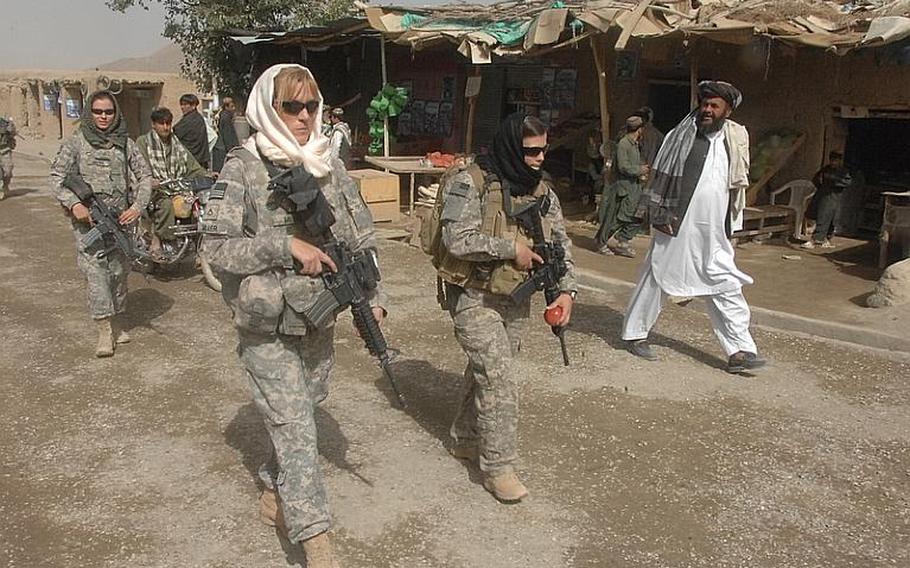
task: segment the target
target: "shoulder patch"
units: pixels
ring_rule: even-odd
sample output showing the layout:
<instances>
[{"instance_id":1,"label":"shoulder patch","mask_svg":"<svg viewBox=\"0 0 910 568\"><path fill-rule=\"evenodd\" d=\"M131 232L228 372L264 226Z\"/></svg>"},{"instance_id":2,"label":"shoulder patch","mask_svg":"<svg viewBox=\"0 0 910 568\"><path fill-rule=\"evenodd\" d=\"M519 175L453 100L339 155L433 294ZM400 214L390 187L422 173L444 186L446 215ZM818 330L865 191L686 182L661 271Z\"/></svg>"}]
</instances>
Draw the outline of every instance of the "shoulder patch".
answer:
<instances>
[{"instance_id":1,"label":"shoulder patch","mask_svg":"<svg viewBox=\"0 0 910 568\"><path fill-rule=\"evenodd\" d=\"M465 182L458 181L453 183L449 191L449 195L454 196L465 198L469 195L472 188L472 186Z\"/></svg>"},{"instance_id":2,"label":"shoulder patch","mask_svg":"<svg viewBox=\"0 0 910 568\"><path fill-rule=\"evenodd\" d=\"M446 221L455 221L459 220L465 208L470 200L470 193L473 188L470 184L464 182L456 181L451 185L446 193L443 197L442 209L440 219Z\"/></svg>"},{"instance_id":3,"label":"shoulder patch","mask_svg":"<svg viewBox=\"0 0 910 568\"><path fill-rule=\"evenodd\" d=\"M227 188L227 182L218 182L211 188L210 193L210 199L216 199L218 200L223 199Z\"/></svg>"}]
</instances>

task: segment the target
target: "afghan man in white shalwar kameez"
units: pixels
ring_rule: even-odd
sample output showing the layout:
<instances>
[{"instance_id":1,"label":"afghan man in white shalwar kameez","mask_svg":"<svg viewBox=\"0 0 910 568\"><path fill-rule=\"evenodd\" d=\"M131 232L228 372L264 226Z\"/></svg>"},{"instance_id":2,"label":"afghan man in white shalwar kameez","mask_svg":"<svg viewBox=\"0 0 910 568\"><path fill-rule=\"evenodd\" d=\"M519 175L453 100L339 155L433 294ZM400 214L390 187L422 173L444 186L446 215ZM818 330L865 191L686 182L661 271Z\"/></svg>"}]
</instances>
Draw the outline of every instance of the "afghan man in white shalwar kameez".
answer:
<instances>
[{"instance_id":1,"label":"afghan man in white shalwar kameez","mask_svg":"<svg viewBox=\"0 0 910 568\"><path fill-rule=\"evenodd\" d=\"M647 340L666 296L705 297L715 334L729 358L727 370L734 373L755 369L764 365L749 330L750 311L742 292L742 285L752 283L752 279L735 266L731 233L741 227L749 167L749 141L746 129L728 118L742 100L742 94L730 84L717 81L704 81L698 85L699 105L666 138L654 163L652 177L642 197L639 214L648 218L656 233L624 318L622 336L633 354L649 360L657 359Z\"/></svg>"}]
</instances>

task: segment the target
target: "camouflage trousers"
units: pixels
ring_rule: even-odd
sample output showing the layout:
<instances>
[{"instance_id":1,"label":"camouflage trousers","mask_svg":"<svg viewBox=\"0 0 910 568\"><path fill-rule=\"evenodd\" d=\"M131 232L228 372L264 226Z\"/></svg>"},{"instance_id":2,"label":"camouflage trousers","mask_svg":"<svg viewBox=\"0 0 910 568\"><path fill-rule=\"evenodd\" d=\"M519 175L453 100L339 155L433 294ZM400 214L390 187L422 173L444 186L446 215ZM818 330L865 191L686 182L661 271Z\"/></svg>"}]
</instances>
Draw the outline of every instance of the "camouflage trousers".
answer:
<instances>
[{"instance_id":1,"label":"camouflage trousers","mask_svg":"<svg viewBox=\"0 0 910 568\"><path fill-rule=\"evenodd\" d=\"M93 251L86 252L81 245L82 236L89 231L90 227L86 224L73 222L73 230L77 245L77 265L86 277L89 312L93 319L103 319L124 312L127 293L127 281L131 264L128 258L119 251L113 251L100 258L96 257Z\"/></svg>"},{"instance_id":2,"label":"camouflage trousers","mask_svg":"<svg viewBox=\"0 0 910 568\"><path fill-rule=\"evenodd\" d=\"M11 151L6 153L0 153L0 181L4 189L9 185L13 175L13 161Z\"/></svg>"},{"instance_id":3,"label":"camouflage trousers","mask_svg":"<svg viewBox=\"0 0 910 568\"><path fill-rule=\"evenodd\" d=\"M328 530L331 522L326 489L319 463L314 407L327 397L329 380L334 363L333 328L302 336L294 336L279 334L261 334L240 329L239 355L247 373L253 399L263 418L271 443L269 457L258 471L264 485L278 492L290 542L300 542Z\"/></svg>"},{"instance_id":4,"label":"camouflage trousers","mask_svg":"<svg viewBox=\"0 0 910 568\"><path fill-rule=\"evenodd\" d=\"M478 445L480 452L480 469L491 474L510 473L517 458L518 398L517 377L513 365L513 359L520 349L522 336L529 316L529 302L518 307L507 297L447 285L446 291L450 313L453 319L456 337L468 358L465 374L466 389L450 432L457 445Z\"/></svg>"}]
</instances>

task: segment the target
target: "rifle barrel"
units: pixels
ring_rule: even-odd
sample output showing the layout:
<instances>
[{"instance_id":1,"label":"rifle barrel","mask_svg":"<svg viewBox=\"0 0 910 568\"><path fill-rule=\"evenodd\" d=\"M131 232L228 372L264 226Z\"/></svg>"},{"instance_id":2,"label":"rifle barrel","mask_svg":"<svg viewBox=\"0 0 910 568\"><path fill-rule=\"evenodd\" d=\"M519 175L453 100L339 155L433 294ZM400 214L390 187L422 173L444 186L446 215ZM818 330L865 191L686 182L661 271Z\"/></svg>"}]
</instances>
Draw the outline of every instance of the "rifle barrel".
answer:
<instances>
[{"instance_id":1,"label":"rifle barrel","mask_svg":"<svg viewBox=\"0 0 910 568\"><path fill-rule=\"evenodd\" d=\"M381 366L388 380L395 395L400 408L403 409L407 406L397 385L397 383L389 367L390 360L387 357L385 362L381 363Z\"/></svg>"},{"instance_id":2,"label":"rifle barrel","mask_svg":"<svg viewBox=\"0 0 910 568\"><path fill-rule=\"evenodd\" d=\"M557 336L559 340L563 358L564 366L569 366L570 364L567 348L564 335L564 328L560 328L560 331Z\"/></svg>"}]
</instances>

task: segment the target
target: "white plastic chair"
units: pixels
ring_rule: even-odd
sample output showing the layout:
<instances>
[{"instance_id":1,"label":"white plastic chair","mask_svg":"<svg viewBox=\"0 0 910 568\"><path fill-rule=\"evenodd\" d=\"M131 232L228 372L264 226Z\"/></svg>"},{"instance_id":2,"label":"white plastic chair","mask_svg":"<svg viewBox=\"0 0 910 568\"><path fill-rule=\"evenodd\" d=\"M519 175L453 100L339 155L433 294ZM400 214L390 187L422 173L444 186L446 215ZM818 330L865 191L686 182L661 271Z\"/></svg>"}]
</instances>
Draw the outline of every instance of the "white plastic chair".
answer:
<instances>
[{"instance_id":1,"label":"white plastic chair","mask_svg":"<svg viewBox=\"0 0 910 568\"><path fill-rule=\"evenodd\" d=\"M810 180L795 180L784 185L776 190L769 192L770 205L777 205L789 208L793 210L795 214L795 221L793 235L795 239L801 240L804 238L802 232L805 219L805 215L810 201L812 197L817 190L816 186ZM785 203L777 203L777 198L789 190L789 202Z\"/></svg>"}]
</instances>

